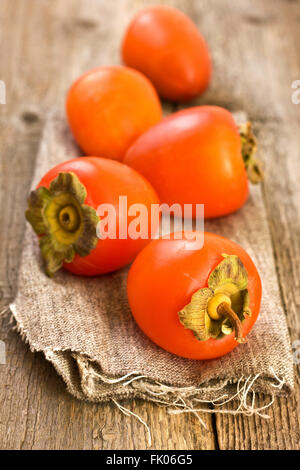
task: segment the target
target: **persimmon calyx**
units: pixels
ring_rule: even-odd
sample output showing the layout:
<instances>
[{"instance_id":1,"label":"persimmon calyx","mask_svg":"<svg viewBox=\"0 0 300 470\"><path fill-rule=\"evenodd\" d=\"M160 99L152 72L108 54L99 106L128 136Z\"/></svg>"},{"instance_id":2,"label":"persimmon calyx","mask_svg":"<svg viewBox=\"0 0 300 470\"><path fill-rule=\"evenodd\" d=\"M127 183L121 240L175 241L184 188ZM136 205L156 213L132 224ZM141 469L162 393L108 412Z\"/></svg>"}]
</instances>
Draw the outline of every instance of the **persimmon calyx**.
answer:
<instances>
[{"instance_id":1,"label":"persimmon calyx","mask_svg":"<svg viewBox=\"0 0 300 470\"><path fill-rule=\"evenodd\" d=\"M242 330L242 323L247 316L251 316L251 311L249 307L249 293L247 288L248 282L248 273L240 259L235 255L230 255L222 254L224 258L211 273L208 280L208 287L200 289L193 294L190 302L178 313L180 321L185 328L192 330L198 340L204 341L210 338L219 339L235 331L235 337L236 341L241 343L245 341Z\"/></svg>"},{"instance_id":2,"label":"persimmon calyx","mask_svg":"<svg viewBox=\"0 0 300 470\"><path fill-rule=\"evenodd\" d=\"M254 156L257 150L257 142L252 130L252 126L250 122L245 122L247 123L238 124L238 127L241 139L242 149L242 155L246 169L248 177L251 183L256 184L263 180L264 176L263 170L263 166L261 161Z\"/></svg>"},{"instance_id":3,"label":"persimmon calyx","mask_svg":"<svg viewBox=\"0 0 300 470\"><path fill-rule=\"evenodd\" d=\"M26 218L32 226L37 235L41 235L39 242L42 255L44 260L46 273L51 276L62 267L64 262L68 263L72 261L76 253L82 256L87 256L96 246L98 241L96 229L99 218L95 209L85 204L84 203L87 193L86 189L75 174L71 172L61 172L51 183L49 189L45 187L40 187L30 193L28 200L28 207L26 211Z\"/></svg>"}]
</instances>

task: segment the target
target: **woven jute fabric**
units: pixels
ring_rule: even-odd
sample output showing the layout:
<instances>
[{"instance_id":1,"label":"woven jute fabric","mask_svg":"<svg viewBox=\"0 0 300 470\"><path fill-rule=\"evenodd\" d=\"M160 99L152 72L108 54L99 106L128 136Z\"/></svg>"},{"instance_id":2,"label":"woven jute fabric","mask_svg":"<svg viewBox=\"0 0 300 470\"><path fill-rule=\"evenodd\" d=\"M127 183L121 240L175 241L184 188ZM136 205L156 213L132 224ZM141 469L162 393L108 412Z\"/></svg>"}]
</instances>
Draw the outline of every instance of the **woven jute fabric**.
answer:
<instances>
[{"instance_id":1,"label":"woven jute fabric","mask_svg":"<svg viewBox=\"0 0 300 470\"><path fill-rule=\"evenodd\" d=\"M168 353L151 342L140 330L133 319L127 302L126 289L127 268L111 274L95 278L78 277L62 271L50 279L44 273L36 236L28 224L26 231L20 269L17 295L11 307L18 329L33 351L42 351L65 381L69 391L78 398L98 402L135 397L172 404L179 398L215 401L221 396L232 396L237 390L245 392L249 389L272 394L280 389L283 394L293 389L293 367L290 343L285 316L282 308L265 211L260 187L251 187L251 197L242 210L235 214L219 220L206 222L205 229L228 237L241 244L253 259L261 275L263 284L263 297L260 315L245 345L240 345L231 353L219 359L207 361L187 360ZM78 151L67 129L65 120L55 113L48 120L37 158L33 187L44 173L54 165L78 155Z\"/></svg>"}]
</instances>

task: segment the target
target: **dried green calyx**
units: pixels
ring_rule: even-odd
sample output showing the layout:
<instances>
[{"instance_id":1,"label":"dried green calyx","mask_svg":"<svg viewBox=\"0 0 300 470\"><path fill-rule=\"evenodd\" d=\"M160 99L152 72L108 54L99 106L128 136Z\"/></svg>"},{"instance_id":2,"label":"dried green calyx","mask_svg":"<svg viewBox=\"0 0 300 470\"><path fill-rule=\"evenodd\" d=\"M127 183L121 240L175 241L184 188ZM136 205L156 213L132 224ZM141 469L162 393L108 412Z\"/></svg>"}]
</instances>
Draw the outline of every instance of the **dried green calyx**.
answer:
<instances>
[{"instance_id":1,"label":"dried green calyx","mask_svg":"<svg viewBox=\"0 0 300 470\"><path fill-rule=\"evenodd\" d=\"M179 313L179 318L184 327L193 331L198 340L204 341L210 338L218 339L230 334L235 330L235 339L239 342L245 342L242 331L242 323L246 316L251 316L251 312L249 306L249 295L247 287L248 281L248 274L241 260L235 255L229 255L223 254L224 258L211 273L208 280L208 287L200 289L194 293L189 304L184 307Z\"/></svg>"},{"instance_id":2,"label":"dried green calyx","mask_svg":"<svg viewBox=\"0 0 300 470\"><path fill-rule=\"evenodd\" d=\"M257 145L255 137L252 131L252 127L250 122L237 125L240 133L242 148L242 155L248 176L251 183L256 184L263 180L264 177L262 163L255 156L257 149Z\"/></svg>"},{"instance_id":3,"label":"dried green calyx","mask_svg":"<svg viewBox=\"0 0 300 470\"><path fill-rule=\"evenodd\" d=\"M28 208L26 211L26 217L37 234L41 236L39 240L41 251L45 264L46 273L51 276L62 267L64 262L70 263L74 258L76 252L81 256L86 256L96 247L98 240L96 232L97 224L99 220L95 209L89 206L84 204L87 194L86 189L75 174L71 172L61 172L51 183L49 189L45 187L40 187L31 193L28 199Z\"/></svg>"}]
</instances>

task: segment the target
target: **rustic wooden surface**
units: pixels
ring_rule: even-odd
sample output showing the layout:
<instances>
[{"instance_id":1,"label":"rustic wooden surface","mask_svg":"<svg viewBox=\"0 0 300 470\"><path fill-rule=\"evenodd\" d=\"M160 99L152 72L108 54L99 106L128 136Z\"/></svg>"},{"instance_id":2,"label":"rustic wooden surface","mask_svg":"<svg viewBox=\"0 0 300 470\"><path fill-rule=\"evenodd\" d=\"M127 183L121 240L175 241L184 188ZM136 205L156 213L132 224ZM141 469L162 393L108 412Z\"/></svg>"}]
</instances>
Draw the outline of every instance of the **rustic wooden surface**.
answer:
<instances>
[{"instance_id":1,"label":"rustic wooden surface","mask_svg":"<svg viewBox=\"0 0 300 470\"><path fill-rule=\"evenodd\" d=\"M213 53L215 72L211 89L197 102L224 105L233 110L246 109L255 125L261 148L260 155L267 167L263 191L283 304L286 313L292 341L300 339L299 307L300 303L300 219L299 208L300 194L299 135L300 107L291 102L291 82L300 78L300 2L296 0L241 0L234 2L227 0L166 0L161 2L179 7L193 18L207 39ZM125 25L134 12L144 5L159 2L136 0L0 0L0 42L1 46L0 79L5 81L7 89L7 104L0 106L0 227L0 301L3 306L14 298L21 245L24 229L24 208L44 120L48 109L55 103L62 107L67 86L81 73L95 66L119 62L119 45ZM113 406L82 403L71 397L60 379L40 354L32 354L5 317L0 319L0 340L5 341L7 349L7 364L0 366L0 449L144 449L147 444L147 434L139 422L124 416ZM148 422L153 429L153 449L300 449L299 411L300 400L299 370L295 368L297 383L294 397L277 399L270 412L271 419L266 421L256 417L204 416L208 431L201 427L194 416L184 415L169 416L165 409L139 401L128 403L128 407Z\"/></svg>"}]
</instances>

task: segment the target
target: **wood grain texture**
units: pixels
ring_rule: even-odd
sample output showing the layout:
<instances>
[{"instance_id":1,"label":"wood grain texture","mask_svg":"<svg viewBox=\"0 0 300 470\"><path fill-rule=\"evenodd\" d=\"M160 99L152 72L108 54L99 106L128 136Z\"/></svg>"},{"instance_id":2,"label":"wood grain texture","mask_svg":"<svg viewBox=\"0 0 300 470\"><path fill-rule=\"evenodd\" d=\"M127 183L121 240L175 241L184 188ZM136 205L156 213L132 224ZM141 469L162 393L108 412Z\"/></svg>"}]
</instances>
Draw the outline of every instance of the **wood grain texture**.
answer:
<instances>
[{"instance_id":1,"label":"wood grain texture","mask_svg":"<svg viewBox=\"0 0 300 470\"><path fill-rule=\"evenodd\" d=\"M1 157L0 208L1 217L0 254L1 303L5 304L14 297L18 264L24 227L24 208L35 160L37 148L45 115L51 104L57 103L62 106L67 87L79 74L99 64L118 63L120 39L126 23L138 5L134 2L121 2L117 10L107 1L88 1L82 0L50 1L30 0L30 15L26 14L26 2L8 0L1 3L1 25L0 40L4 53L2 57L0 75L7 85L7 105L0 107L1 117L1 130L0 153ZM143 426L134 418L128 419L113 405L98 406L79 402L67 393L64 385L52 368L39 354L33 355L5 319L1 319L0 337L7 345L7 365L0 365L0 401L5 404L0 410L0 449L102 449L117 448L121 449L146 448L148 437ZM164 409L138 401L126 406L149 422L153 431L153 447L157 449L166 448L214 448L215 439L209 415L205 419L209 431L200 427L194 416L170 416Z\"/></svg>"},{"instance_id":2,"label":"wood grain texture","mask_svg":"<svg viewBox=\"0 0 300 470\"><path fill-rule=\"evenodd\" d=\"M284 0L242 0L235 2L228 0L166 0L161 3L177 6L193 18L207 39L213 53L215 72L211 89L196 102L224 105L233 110L246 109L255 123L261 146L260 156L266 163L266 178L263 189L283 303L286 312L292 340L300 339L299 307L300 303L299 192L300 107L291 103L291 82L300 78L300 52L297 46L300 24L300 2ZM0 38L1 50L0 79L5 81L7 88L7 105L0 105L0 227L0 303L5 304L14 297L24 223L24 208L46 111L55 103L62 107L67 86L81 73L95 66L119 63L119 44L126 24L133 13L143 5L154 4L158 1L124 0L110 2L103 0L2 0L0 12ZM6 318L0 318L0 337L7 345L7 364L0 367L0 449L141 449L147 446L147 433L137 420L125 417L112 405L94 405L77 401L66 392L64 384L40 354L32 354ZM169 416L165 409L138 400L125 405L148 422L153 432L153 449L300 449L299 413L300 387L298 381L295 397L277 399L271 410L271 420L266 421L256 417L204 416L209 431L201 427L194 416L184 415ZM259 397L259 402L264 404L265 398Z\"/></svg>"},{"instance_id":3,"label":"wood grain texture","mask_svg":"<svg viewBox=\"0 0 300 470\"><path fill-rule=\"evenodd\" d=\"M246 53L247 61L253 53L253 62L247 64L247 75L240 75L247 100L245 104L250 113L260 145L259 157L265 162L266 174L263 190L272 240L278 276L281 288L282 299L287 317L292 342L300 338L300 290L299 286L300 272L299 268L300 252L300 192L298 182L300 177L299 146L300 107L291 103L291 84L300 74L300 53L296 40L300 33L300 2L275 1L277 2L248 2L247 8L242 8L244 20L240 25L235 20L243 2L237 2L230 8L239 10L220 25L220 34L232 29L240 39L240 55L245 43L249 41L250 49ZM300 449L300 428L299 423L300 401L299 367L295 368L296 384L295 398L277 399L271 409L269 422L257 417L248 418L217 415L216 422L218 437L218 444L221 449ZM226 70L226 57L220 56L219 68ZM234 37L227 37L227 47L233 47ZM264 397L260 397L259 406L265 403ZM233 90L232 99L240 101ZM253 15L255 10L255 22Z\"/></svg>"}]
</instances>

